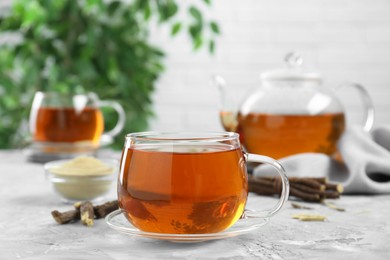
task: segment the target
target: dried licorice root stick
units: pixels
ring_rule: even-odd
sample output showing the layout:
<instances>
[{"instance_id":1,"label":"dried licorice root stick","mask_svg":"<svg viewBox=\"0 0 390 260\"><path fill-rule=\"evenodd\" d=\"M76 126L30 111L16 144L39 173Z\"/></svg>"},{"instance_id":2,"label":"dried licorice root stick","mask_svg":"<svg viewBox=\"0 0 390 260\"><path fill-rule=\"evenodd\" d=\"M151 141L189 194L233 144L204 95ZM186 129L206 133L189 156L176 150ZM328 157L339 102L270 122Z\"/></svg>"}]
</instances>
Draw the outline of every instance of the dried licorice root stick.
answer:
<instances>
[{"instance_id":1,"label":"dried licorice root stick","mask_svg":"<svg viewBox=\"0 0 390 260\"><path fill-rule=\"evenodd\" d=\"M95 206L93 207L95 216L96 219L103 218L113 211L119 208L118 202L117 200L113 200L100 205ZM83 202L81 201L74 203L75 210L76 209L80 209L80 207Z\"/></svg>"},{"instance_id":2,"label":"dried licorice root stick","mask_svg":"<svg viewBox=\"0 0 390 260\"><path fill-rule=\"evenodd\" d=\"M80 204L80 216L82 224L88 226L93 226L94 222L94 216L95 218L93 206L91 202L87 201Z\"/></svg>"},{"instance_id":3,"label":"dried licorice root stick","mask_svg":"<svg viewBox=\"0 0 390 260\"><path fill-rule=\"evenodd\" d=\"M325 199L335 199L339 198L341 193L343 192L343 188L341 184L336 184L328 183L326 178L297 177L289 177L290 189L289 195L299 198L305 201L316 202L321 202ZM249 187L249 191L251 191L261 195L275 195L280 194L281 188L281 180L277 177L271 177L249 176L248 181Z\"/></svg>"},{"instance_id":4,"label":"dried licorice root stick","mask_svg":"<svg viewBox=\"0 0 390 260\"><path fill-rule=\"evenodd\" d=\"M73 205L75 209L64 212L60 212L56 210L52 211L51 213L53 217L58 224L65 224L74 222L78 220L80 220L80 210L81 204L84 202L80 201L82 202L77 202ZM93 208L94 214L96 219L103 218L110 213L115 210L119 208L117 200L113 200L100 205L94 206Z\"/></svg>"},{"instance_id":5,"label":"dried licorice root stick","mask_svg":"<svg viewBox=\"0 0 390 260\"><path fill-rule=\"evenodd\" d=\"M293 216L294 219L298 219L302 221L325 221L326 219L326 217L321 215L313 214L298 214Z\"/></svg>"},{"instance_id":6,"label":"dried licorice root stick","mask_svg":"<svg viewBox=\"0 0 390 260\"><path fill-rule=\"evenodd\" d=\"M52 211L51 213L53 217L58 224L64 224L72 222L80 219L80 210L74 209L76 210L65 211L67 212L62 212L62 213L56 210Z\"/></svg>"},{"instance_id":7,"label":"dried licorice root stick","mask_svg":"<svg viewBox=\"0 0 390 260\"><path fill-rule=\"evenodd\" d=\"M119 208L118 201L116 200L112 201L110 201L105 203L101 205L95 206L94 209L95 216L97 219L106 217L107 215L113 211L118 209Z\"/></svg>"}]
</instances>

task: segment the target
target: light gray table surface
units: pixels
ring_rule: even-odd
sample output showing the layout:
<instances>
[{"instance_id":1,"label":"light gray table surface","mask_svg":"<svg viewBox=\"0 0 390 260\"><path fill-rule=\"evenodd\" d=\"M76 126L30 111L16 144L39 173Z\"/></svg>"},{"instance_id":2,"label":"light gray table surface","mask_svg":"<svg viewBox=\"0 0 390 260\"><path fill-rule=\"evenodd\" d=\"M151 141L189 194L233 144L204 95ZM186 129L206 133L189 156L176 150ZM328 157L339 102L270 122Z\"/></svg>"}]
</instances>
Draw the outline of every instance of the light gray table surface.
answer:
<instances>
[{"instance_id":1,"label":"light gray table surface","mask_svg":"<svg viewBox=\"0 0 390 260\"><path fill-rule=\"evenodd\" d=\"M86 227L78 223L59 225L52 219L50 212L55 209L62 211L69 210L73 206L62 203L54 193L49 182L45 179L42 164L28 163L22 151L0 151L0 259L371 259L390 259L390 195L374 196L343 196L335 202L338 206L346 208L346 212L340 212L318 204L309 204L314 210L292 209L291 202L287 203L282 211L271 219L269 223L254 232L233 238L197 243L175 243L125 235L109 228L104 219L96 220L94 227ZM261 209L276 202L276 198L266 197L250 194L249 207ZM302 213L322 214L328 218L326 222L304 222L291 218L295 214ZM106 200L115 199L115 185ZM120 155L114 154L118 159Z\"/></svg>"}]
</instances>

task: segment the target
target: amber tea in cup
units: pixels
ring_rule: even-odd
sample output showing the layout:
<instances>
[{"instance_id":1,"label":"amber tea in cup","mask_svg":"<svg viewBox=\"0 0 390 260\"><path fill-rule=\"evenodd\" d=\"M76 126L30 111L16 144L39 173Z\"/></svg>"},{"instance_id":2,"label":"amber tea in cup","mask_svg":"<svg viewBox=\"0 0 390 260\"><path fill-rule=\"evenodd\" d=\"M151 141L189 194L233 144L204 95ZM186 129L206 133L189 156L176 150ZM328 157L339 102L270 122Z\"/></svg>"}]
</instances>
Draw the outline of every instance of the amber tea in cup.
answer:
<instances>
[{"instance_id":1,"label":"amber tea in cup","mask_svg":"<svg viewBox=\"0 0 390 260\"><path fill-rule=\"evenodd\" d=\"M142 231L177 234L195 234L220 232L232 226L243 214L247 200L248 192L246 165L246 156L242 150L238 138L238 134L232 133L137 133L127 135L123 152L118 187L118 198L120 207L129 222ZM254 161L268 163L276 167L282 177L283 189L281 198L277 206L269 212L271 216L279 210L287 198L288 191L287 180L283 169L277 162L270 158L256 155L249 155L249 160Z\"/></svg>"},{"instance_id":2,"label":"amber tea in cup","mask_svg":"<svg viewBox=\"0 0 390 260\"><path fill-rule=\"evenodd\" d=\"M34 135L34 140L42 142L69 142L90 141L94 144L98 144L104 128L103 116L100 110L94 107L86 107L79 111L78 111L73 108L66 107L62 108L54 107L42 107L37 111L36 124Z\"/></svg>"}]
</instances>

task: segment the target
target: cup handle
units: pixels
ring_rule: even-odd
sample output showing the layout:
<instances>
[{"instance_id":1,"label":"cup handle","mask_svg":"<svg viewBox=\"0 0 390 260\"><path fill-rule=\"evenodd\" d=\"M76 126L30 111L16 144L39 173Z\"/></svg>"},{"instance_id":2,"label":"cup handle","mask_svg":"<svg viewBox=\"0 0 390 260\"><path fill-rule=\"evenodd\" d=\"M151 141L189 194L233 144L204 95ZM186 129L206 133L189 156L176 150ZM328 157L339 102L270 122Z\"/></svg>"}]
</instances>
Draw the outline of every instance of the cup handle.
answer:
<instances>
[{"instance_id":1,"label":"cup handle","mask_svg":"<svg viewBox=\"0 0 390 260\"><path fill-rule=\"evenodd\" d=\"M344 87L350 87L354 88L358 91L362 98L363 104L365 108L365 118L363 126L364 131L369 132L373 126L375 113L374 108L374 106L371 97L365 87L357 83L351 82L347 83L344 83L337 88L340 89Z\"/></svg>"},{"instance_id":2,"label":"cup handle","mask_svg":"<svg viewBox=\"0 0 390 260\"><path fill-rule=\"evenodd\" d=\"M263 163L268 164L276 169L281 179L281 185L282 191L278 203L268 210L262 211L245 211L242 218L267 218L271 217L277 213L283 206L288 199L289 193L289 182L287 177L286 172L282 165L277 161L269 157L261 155L253 154L248 153L247 156L247 162Z\"/></svg>"},{"instance_id":3,"label":"cup handle","mask_svg":"<svg viewBox=\"0 0 390 260\"><path fill-rule=\"evenodd\" d=\"M108 131L103 133L103 134L112 138L119 134L122 130L124 128L126 116L125 118L125 112L123 108L118 102L114 101L99 101L98 104L99 107L110 107L114 109L118 114L118 121L114 128Z\"/></svg>"}]
</instances>

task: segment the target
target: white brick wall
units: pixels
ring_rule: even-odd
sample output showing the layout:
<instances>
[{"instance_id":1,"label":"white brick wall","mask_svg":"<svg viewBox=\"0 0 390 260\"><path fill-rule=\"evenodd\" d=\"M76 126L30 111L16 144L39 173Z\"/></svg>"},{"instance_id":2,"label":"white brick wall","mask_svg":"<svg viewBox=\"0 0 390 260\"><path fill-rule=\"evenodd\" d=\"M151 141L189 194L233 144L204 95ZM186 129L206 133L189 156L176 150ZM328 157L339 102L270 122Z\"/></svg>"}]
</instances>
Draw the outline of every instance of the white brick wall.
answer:
<instances>
[{"instance_id":1,"label":"white brick wall","mask_svg":"<svg viewBox=\"0 0 390 260\"><path fill-rule=\"evenodd\" d=\"M151 130L221 130L218 115L219 97L216 89L208 85L209 78L212 74L219 73L226 77L236 89L237 96L245 94L248 90L257 84L259 73L265 70L282 66L281 62L285 54L293 49L304 55L306 66L319 71L324 75L326 85L330 87L346 81L356 81L365 85L371 94L376 108L376 125L390 123L390 42L390 0L385 0L214 0L212 10L207 12L208 16L217 18L224 34L218 40L216 56L210 57L206 51L192 53L188 40L184 35L171 40L166 28L153 28L152 33L153 40L167 51L168 55L166 62L167 70L159 81L154 95L156 118L152 121ZM351 97L346 104L348 114L352 122L359 121L359 100ZM197 3L202 1L191 1Z\"/></svg>"}]
</instances>

